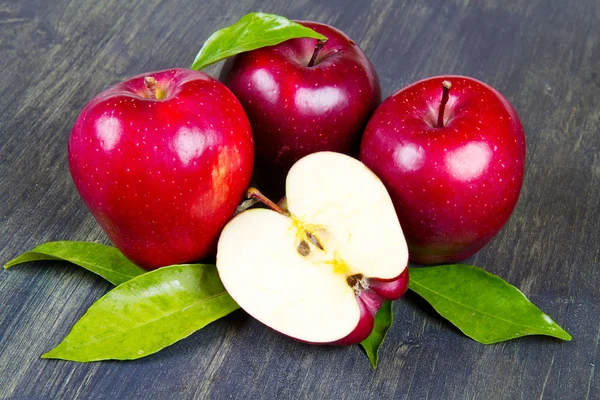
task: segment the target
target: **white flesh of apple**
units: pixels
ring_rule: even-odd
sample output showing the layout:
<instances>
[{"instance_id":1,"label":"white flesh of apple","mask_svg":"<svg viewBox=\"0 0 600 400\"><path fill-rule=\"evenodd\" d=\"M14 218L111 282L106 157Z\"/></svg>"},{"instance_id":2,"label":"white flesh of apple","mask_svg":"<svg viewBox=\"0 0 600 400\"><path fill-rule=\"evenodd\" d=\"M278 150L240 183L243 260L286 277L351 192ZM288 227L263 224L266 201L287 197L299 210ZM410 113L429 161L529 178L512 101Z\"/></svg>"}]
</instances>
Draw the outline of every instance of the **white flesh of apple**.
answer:
<instances>
[{"instance_id":1,"label":"white flesh of apple","mask_svg":"<svg viewBox=\"0 0 600 400\"><path fill-rule=\"evenodd\" d=\"M347 277L360 274L367 278L394 279L403 272L408 262L407 246L391 200L381 181L362 163L346 155L328 152L320 152L304 157L291 168L286 181L288 216L266 209L254 209L243 212L230 221L224 229L218 243L217 266L222 282L229 293L244 310L263 323L287 335L305 341L319 343L333 342L346 336L356 328L360 315L355 289L348 284Z\"/></svg>"}]
</instances>

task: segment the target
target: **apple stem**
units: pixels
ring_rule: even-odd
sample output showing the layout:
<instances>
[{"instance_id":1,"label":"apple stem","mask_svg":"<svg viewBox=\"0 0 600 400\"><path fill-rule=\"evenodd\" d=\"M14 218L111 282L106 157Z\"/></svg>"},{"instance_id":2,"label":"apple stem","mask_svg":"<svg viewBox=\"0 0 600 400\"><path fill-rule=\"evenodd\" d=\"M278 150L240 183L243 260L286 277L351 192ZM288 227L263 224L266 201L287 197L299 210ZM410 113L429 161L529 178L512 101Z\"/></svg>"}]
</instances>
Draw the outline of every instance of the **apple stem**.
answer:
<instances>
[{"instance_id":1,"label":"apple stem","mask_svg":"<svg viewBox=\"0 0 600 400\"><path fill-rule=\"evenodd\" d=\"M247 198L253 198L258 200L274 211L285 216L290 216L289 212L283 209L275 203L262 194L258 189L252 187L247 190Z\"/></svg>"},{"instance_id":2,"label":"apple stem","mask_svg":"<svg viewBox=\"0 0 600 400\"><path fill-rule=\"evenodd\" d=\"M150 99L156 99L156 79L151 76L147 76L144 78L144 82L146 86L148 95Z\"/></svg>"},{"instance_id":3,"label":"apple stem","mask_svg":"<svg viewBox=\"0 0 600 400\"><path fill-rule=\"evenodd\" d=\"M316 61L318 55L321 50L324 46L326 42L325 40L317 40L312 56L308 64L308 67L313 67Z\"/></svg>"},{"instance_id":4,"label":"apple stem","mask_svg":"<svg viewBox=\"0 0 600 400\"><path fill-rule=\"evenodd\" d=\"M444 115L445 107L448 101L449 97L449 93L452 86L451 82L446 80L445 79L442 83L443 90L441 102L438 114L437 127L440 128L444 126Z\"/></svg>"},{"instance_id":5,"label":"apple stem","mask_svg":"<svg viewBox=\"0 0 600 400\"><path fill-rule=\"evenodd\" d=\"M258 199L252 198L244 201L237 207L233 215L237 215L246 210L252 207L257 203L260 202Z\"/></svg>"}]
</instances>

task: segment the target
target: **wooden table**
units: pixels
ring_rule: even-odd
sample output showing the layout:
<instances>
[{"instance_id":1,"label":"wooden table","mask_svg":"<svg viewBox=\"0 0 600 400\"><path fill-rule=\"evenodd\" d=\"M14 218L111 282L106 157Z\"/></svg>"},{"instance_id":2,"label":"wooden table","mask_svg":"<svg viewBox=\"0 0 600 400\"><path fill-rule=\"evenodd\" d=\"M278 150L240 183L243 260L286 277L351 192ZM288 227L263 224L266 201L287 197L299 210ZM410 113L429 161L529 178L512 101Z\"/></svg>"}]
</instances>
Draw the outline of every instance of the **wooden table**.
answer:
<instances>
[{"instance_id":1,"label":"wooden table","mask_svg":"<svg viewBox=\"0 0 600 400\"><path fill-rule=\"evenodd\" d=\"M502 233L468 262L485 268L512 283L574 336L570 343L544 337L529 337L494 345L481 345L467 338L412 293L395 304L395 322L380 352L380 366L374 371L359 346L341 348L304 345L277 334L239 311L154 355L132 362L75 363L38 358L59 343L89 306L111 287L105 281L79 268L58 261L32 264L0 272L0 397L15 399L66 399L75 398L146 399L163 398L318 399L599 399L600 269L600 3L596 0L430 1L324 1L280 2L164 0L99 1L23 0L0 3L0 261L5 261L43 242L64 239L108 242L76 192L68 172L66 147L70 129L83 105L97 92L129 76L153 70L189 65L209 33L230 24L249 11L266 11L294 18L326 22L346 32L365 50L378 70L385 96L418 79L439 74L463 74L483 80L503 93L516 106L526 132L528 156L523 190L517 208ZM216 76L219 65L206 70Z\"/></svg>"}]
</instances>

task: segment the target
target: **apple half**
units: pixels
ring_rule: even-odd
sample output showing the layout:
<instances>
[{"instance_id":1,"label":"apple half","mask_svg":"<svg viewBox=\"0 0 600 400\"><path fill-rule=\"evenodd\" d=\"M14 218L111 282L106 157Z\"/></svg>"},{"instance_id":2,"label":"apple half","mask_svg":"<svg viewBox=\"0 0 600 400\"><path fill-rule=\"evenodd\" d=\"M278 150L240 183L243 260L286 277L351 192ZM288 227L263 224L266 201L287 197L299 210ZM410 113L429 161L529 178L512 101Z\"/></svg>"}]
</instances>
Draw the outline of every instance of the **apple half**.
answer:
<instances>
[{"instance_id":1,"label":"apple half","mask_svg":"<svg viewBox=\"0 0 600 400\"><path fill-rule=\"evenodd\" d=\"M387 190L377 176L359 161L343 154L331 152L318 152L304 157L293 165L286 179L286 211L268 201L273 209L257 208L242 212L229 222L223 230L218 243L217 266L222 282L229 293L244 310L264 324L292 338L311 343L354 344L364 340L372 332L375 314L384 300L396 300L404 294L408 286L408 248L393 205Z\"/></svg>"}]
</instances>

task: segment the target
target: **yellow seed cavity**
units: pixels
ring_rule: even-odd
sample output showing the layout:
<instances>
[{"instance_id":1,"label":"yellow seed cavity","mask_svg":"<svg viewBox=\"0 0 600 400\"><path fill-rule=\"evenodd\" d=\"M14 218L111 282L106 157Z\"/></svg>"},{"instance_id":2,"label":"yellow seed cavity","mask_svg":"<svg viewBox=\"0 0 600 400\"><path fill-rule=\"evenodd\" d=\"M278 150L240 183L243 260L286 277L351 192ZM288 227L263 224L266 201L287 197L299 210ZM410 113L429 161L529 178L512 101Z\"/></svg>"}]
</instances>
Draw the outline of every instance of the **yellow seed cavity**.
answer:
<instances>
[{"instance_id":1,"label":"yellow seed cavity","mask_svg":"<svg viewBox=\"0 0 600 400\"><path fill-rule=\"evenodd\" d=\"M295 229L297 242L299 243L304 240L308 239L313 245L321 250L325 250L322 238L319 237L321 232L325 231L321 225L315 224L305 223L294 216L292 216L292 227Z\"/></svg>"},{"instance_id":2,"label":"yellow seed cavity","mask_svg":"<svg viewBox=\"0 0 600 400\"><path fill-rule=\"evenodd\" d=\"M304 222L292 215L292 227L295 231L297 251L308 260L314 263L330 265L335 273L346 276L351 276L353 273L349 265L342 259L337 251L334 251L330 259L324 259L318 255L329 256L330 247L327 242L327 231L324 226L317 224L304 223ZM316 251L310 251L311 246Z\"/></svg>"},{"instance_id":3,"label":"yellow seed cavity","mask_svg":"<svg viewBox=\"0 0 600 400\"><path fill-rule=\"evenodd\" d=\"M335 273L347 276L352 275L351 269L347 263L338 256L340 255L336 251L332 260L325 261L327 265L328 264L332 266Z\"/></svg>"}]
</instances>

